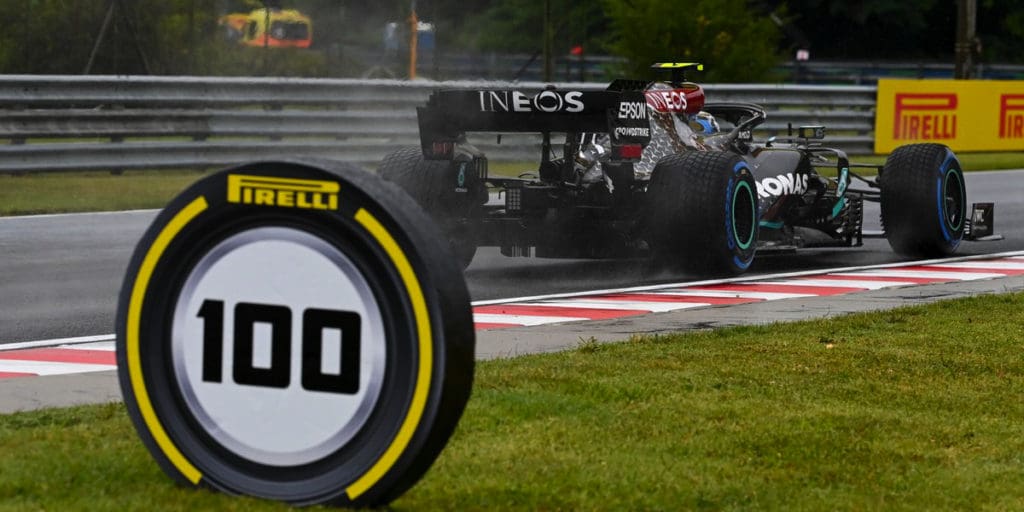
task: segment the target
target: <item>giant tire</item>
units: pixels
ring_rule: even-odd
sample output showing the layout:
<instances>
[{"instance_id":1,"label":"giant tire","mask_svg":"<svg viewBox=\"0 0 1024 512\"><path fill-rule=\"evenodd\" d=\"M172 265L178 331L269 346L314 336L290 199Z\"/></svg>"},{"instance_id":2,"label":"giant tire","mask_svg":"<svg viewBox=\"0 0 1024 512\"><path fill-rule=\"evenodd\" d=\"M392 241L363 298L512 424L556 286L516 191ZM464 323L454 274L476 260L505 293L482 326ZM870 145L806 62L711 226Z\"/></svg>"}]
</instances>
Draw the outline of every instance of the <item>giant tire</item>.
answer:
<instances>
[{"instance_id":1,"label":"giant tire","mask_svg":"<svg viewBox=\"0 0 1024 512\"><path fill-rule=\"evenodd\" d=\"M914 144L899 147L887 158L879 180L881 188L881 219L890 246L899 254L912 257L940 257L954 253L963 238L967 208L965 181L960 164L953 152L946 146L938 144Z\"/></svg>"},{"instance_id":2,"label":"giant tire","mask_svg":"<svg viewBox=\"0 0 1024 512\"><path fill-rule=\"evenodd\" d=\"M481 202L479 189L456 192L457 168L458 163L446 160L427 160L423 158L422 149L418 146L408 146L397 150L387 155L382 161L378 169L378 174L385 179L396 184L404 190L440 225L447 235L452 251L464 268L470 264L476 252L477 247L468 224L468 219L474 206L486 201L486 188L482 192L484 196Z\"/></svg>"},{"instance_id":3,"label":"giant tire","mask_svg":"<svg viewBox=\"0 0 1024 512\"><path fill-rule=\"evenodd\" d=\"M748 164L736 154L713 152L688 152L668 156L660 161L654 169L648 188L649 203L648 228L651 250L656 261L693 273L719 275L737 275L747 270L754 258L757 242L758 214L756 184Z\"/></svg>"},{"instance_id":4,"label":"giant tire","mask_svg":"<svg viewBox=\"0 0 1024 512\"><path fill-rule=\"evenodd\" d=\"M116 326L119 379L127 409L142 441L164 471L179 483L304 505L318 503L361 506L386 505L416 482L432 464L452 433L470 395L474 365L474 330L466 285L436 226L421 221L425 213L397 187L353 166L336 162L299 161L254 163L228 169L197 182L166 206L143 236L131 260L120 296ZM314 294L341 302L333 274L304 272L301 264L289 258L269 258L272 264L261 263L266 245L252 245L253 273L211 258L260 235L278 245L342 260L364 304L374 306L375 329L354 339L375 351L375 358L356 357L375 390L365 394L351 411L338 408L308 407L292 420L283 412L290 404L265 397L281 386L238 381L239 346L254 346L252 328L239 330L239 322L253 326L266 320L239 320L241 300L223 297L213 305L236 301L233 342L221 341L224 353L215 352L216 361L230 361L229 350L235 354L234 366L213 365L215 377L207 377L207 343L207 324L214 337L230 325L224 316L213 322L203 311L211 300L205 299L198 315L187 305L214 295L202 289L205 274L239 272L238 285L259 281L270 297L300 296L294 307ZM288 437L298 438L302 453L272 452L258 443L234 442L221 423L227 415L202 403L202 385L260 399L235 401L230 411L258 418L237 428L243 435L258 428L268 431L262 437L286 446ZM239 178L262 187L297 190L320 184L330 185L331 197L312 204L292 201L299 193L260 206L239 197ZM330 360L321 344L308 343L303 333L301 349L289 348L291 361L302 361L302 378L289 377L301 399L324 399L324 384L307 384L306 362ZM297 433L310 419L336 429L325 442L307 447ZM198 366L178 353L202 347L202 379L196 378ZM181 321L197 323L196 315L203 321L202 336L191 338ZM258 417L294 428L280 432L265 428ZM278 350L276 324L272 324L272 371ZM243 305L297 311L252 300ZM292 315L289 324L306 326L306 317ZM319 335L336 324L316 323ZM328 371L317 366L312 378L324 377ZM347 313L314 308L314 304L304 312ZM239 345L239 332L245 331L248 345ZM234 293L230 285L219 287L225 296Z\"/></svg>"}]
</instances>

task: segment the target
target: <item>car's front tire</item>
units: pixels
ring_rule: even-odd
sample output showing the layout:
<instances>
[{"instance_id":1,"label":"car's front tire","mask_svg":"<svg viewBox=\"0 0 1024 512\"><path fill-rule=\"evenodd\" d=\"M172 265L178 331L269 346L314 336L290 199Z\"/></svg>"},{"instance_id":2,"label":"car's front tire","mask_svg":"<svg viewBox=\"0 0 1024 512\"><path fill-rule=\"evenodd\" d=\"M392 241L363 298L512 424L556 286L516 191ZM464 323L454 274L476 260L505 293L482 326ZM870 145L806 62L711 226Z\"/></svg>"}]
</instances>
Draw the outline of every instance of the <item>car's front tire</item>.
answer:
<instances>
[{"instance_id":1,"label":"car's front tire","mask_svg":"<svg viewBox=\"0 0 1024 512\"><path fill-rule=\"evenodd\" d=\"M914 144L898 147L887 159L879 179L881 187L881 217L888 241L895 252L910 257L939 257L949 255L956 250L964 236L967 207L965 180L959 161L949 148L940 144Z\"/></svg>"}]
</instances>

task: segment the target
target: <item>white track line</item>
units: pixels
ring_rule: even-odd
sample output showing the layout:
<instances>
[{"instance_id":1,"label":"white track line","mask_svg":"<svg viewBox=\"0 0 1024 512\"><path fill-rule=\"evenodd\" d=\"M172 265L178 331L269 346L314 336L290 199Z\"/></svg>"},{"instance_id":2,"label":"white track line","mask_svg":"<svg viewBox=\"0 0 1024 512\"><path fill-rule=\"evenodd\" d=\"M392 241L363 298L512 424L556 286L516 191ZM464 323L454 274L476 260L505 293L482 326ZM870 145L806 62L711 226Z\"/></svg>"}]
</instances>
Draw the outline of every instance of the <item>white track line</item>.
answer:
<instances>
[{"instance_id":1,"label":"white track line","mask_svg":"<svg viewBox=\"0 0 1024 512\"><path fill-rule=\"evenodd\" d=\"M702 297L727 298L755 299L768 301L785 299L815 297L820 296L815 294L772 292L744 291L720 290L709 290L697 289L695 290L668 290L652 292L653 294L671 296Z\"/></svg>"},{"instance_id":2,"label":"white track line","mask_svg":"<svg viewBox=\"0 0 1024 512\"><path fill-rule=\"evenodd\" d=\"M978 260L976 267L970 265L976 260L1010 259L1024 261L1024 251L1012 251L1001 253L864 266L814 270L735 278L598 290L479 301L472 302L471 306L476 306L543 301L558 299L584 300L589 296L643 292L669 295L759 298L766 300L807 297L815 295L799 294L761 293L759 297L750 292L713 292L709 291L673 292L673 288L688 288L731 283L761 283L765 281L782 280L830 274L855 279L860 276L900 277L895 273L900 267L917 266L963 264L960 268L990 268L994 270L1000 267L990 266L998 262L987 263ZM78 344L114 340L115 334L102 335L0 344L0 351ZM918 272L903 277L948 277L954 280L973 280L1006 277L1002 274L911 271L905 272ZM520 323L509 321L512 315L498 315L482 314L473 316L477 323ZM587 319L572 317L550 317L549 321L534 325ZM36 216L10 217L4 219L40 217ZM934 275L920 276L921 272ZM523 317L539 319L547 317ZM831 286L842 287L839 283ZM502 317L489 320L490 317ZM881 272L888 269L889 273Z\"/></svg>"},{"instance_id":3,"label":"white track line","mask_svg":"<svg viewBox=\"0 0 1024 512\"><path fill-rule=\"evenodd\" d=\"M961 272L936 270L932 271L920 270L881 269L879 270L865 271L849 273L831 273L831 275L856 277L857 276L908 278L948 279L955 281L967 281L1007 277L1003 274L979 272Z\"/></svg>"},{"instance_id":4,"label":"white track line","mask_svg":"<svg viewBox=\"0 0 1024 512\"><path fill-rule=\"evenodd\" d=\"M7 372L33 374L41 376L107 371L115 369L115 365L52 362L40 361L4 360L0 360L0 373Z\"/></svg>"},{"instance_id":5,"label":"white track line","mask_svg":"<svg viewBox=\"0 0 1024 512\"><path fill-rule=\"evenodd\" d=\"M135 210L113 211L81 212L77 213L61 213L47 214L25 215L0 217L0 222L15 222L23 220L28 220L77 216L100 216L145 213L157 213L161 209L137 209Z\"/></svg>"},{"instance_id":6,"label":"white track line","mask_svg":"<svg viewBox=\"0 0 1024 512\"><path fill-rule=\"evenodd\" d=\"M69 345L65 345L59 346L59 348L71 350L83 350L106 351L112 352L116 350L114 341L104 341L102 342L88 343Z\"/></svg>"},{"instance_id":7,"label":"white track line","mask_svg":"<svg viewBox=\"0 0 1024 512\"><path fill-rule=\"evenodd\" d=\"M918 283L908 282L882 281L876 281L849 279L819 279L801 278L799 279L772 281L759 281L747 283L748 284L771 285L785 285L830 288L853 288L867 290L874 290L895 287L916 285Z\"/></svg>"},{"instance_id":8,"label":"white track line","mask_svg":"<svg viewBox=\"0 0 1024 512\"><path fill-rule=\"evenodd\" d=\"M979 262L968 261L966 262L955 262L937 265L946 268L982 269L999 270L1024 270L1024 261L1016 262L1001 261Z\"/></svg>"},{"instance_id":9,"label":"white track line","mask_svg":"<svg viewBox=\"0 0 1024 512\"><path fill-rule=\"evenodd\" d=\"M87 343L104 342L113 342L115 338L115 334L98 335L77 337L55 339L34 341L0 344L0 351L17 350L21 349L47 347L51 347L63 345L74 345Z\"/></svg>"},{"instance_id":10,"label":"white track line","mask_svg":"<svg viewBox=\"0 0 1024 512\"><path fill-rule=\"evenodd\" d=\"M512 324L526 326L531 326L551 324L555 323L583 321L589 320L589 318L580 317L556 316L521 315L509 314L481 313L475 313L473 316L475 323Z\"/></svg>"},{"instance_id":11,"label":"white track line","mask_svg":"<svg viewBox=\"0 0 1024 512\"><path fill-rule=\"evenodd\" d=\"M710 303L659 302L653 301L626 301L615 299L607 299L595 298L590 300L555 300L547 302L529 302L516 305L531 306L558 307L603 310L615 310L661 312L712 306Z\"/></svg>"}]
</instances>

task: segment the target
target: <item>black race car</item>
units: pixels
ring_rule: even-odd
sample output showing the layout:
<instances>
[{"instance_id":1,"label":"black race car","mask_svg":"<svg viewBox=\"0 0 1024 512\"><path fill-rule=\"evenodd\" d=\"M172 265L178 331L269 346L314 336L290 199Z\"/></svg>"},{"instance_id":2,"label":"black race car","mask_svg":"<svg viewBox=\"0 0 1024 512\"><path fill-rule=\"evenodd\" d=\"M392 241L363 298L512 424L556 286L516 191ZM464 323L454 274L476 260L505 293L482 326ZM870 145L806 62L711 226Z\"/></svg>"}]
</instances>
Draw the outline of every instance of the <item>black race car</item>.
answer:
<instances>
[{"instance_id":1,"label":"black race car","mask_svg":"<svg viewBox=\"0 0 1024 512\"><path fill-rule=\"evenodd\" d=\"M822 146L826 128L811 125L789 131L788 138L754 142L751 131L767 118L763 107L744 103L706 103L702 86L684 79L683 72L700 64L655 64L674 74L667 82L616 80L605 91L488 89L436 91L418 112L421 146L402 148L383 159L378 173L405 189L448 233L454 253L468 266L478 246L498 246L504 255L561 258L601 258L649 255L657 262L700 274L740 274L749 267L757 252L815 246L860 246L866 234L862 227L864 201L880 201L884 235L896 252L917 258L951 254L963 240L992 234L992 205L977 205L968 212L964 177L959 161L949 148L934 143L900 146L882 166L851 163L844 152ZM539 165L517 177L489 176L486 156L465 139L469 132L537 132L543 137ZM877 177L867 179L854 172L861 167L877 171Z\"/></svg>"}]
</instances>

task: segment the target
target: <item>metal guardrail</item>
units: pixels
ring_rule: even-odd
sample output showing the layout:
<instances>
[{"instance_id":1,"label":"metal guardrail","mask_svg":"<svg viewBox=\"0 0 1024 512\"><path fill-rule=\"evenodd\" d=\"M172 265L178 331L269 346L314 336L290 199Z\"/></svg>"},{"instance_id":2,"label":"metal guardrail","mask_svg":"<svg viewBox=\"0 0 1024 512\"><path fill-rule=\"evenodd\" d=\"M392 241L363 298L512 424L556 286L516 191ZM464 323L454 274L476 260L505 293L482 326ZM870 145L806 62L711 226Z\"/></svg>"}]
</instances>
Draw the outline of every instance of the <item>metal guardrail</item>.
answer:
<instances>
[{"instance_id":1,"label":"metal guardrail","mask_svg":"<svg viewBox=\"0 0 1024 512\"><path fill-rule=\"evenodd\" d=\"M376 80L182 77L34 76L0 76L0 139L10 143L0 146L0 173L29 173L53 171L191 168L211 168L259 159L306 157L342 159L372 168L388 153L398 147L419 143L415 107L425 103L431 91L442 88L510 87L506 82L451 82ZM709 101L741 101L761 104L769 111L769 119L754 136L761 138L785 132L787 124L823 124L830 127L829 143L853 154L871 153L876 88L867 86L713 85L706 86ZM472 140L494 160L533 161L539 158L539 136L505 135L500 146L492 136ZM600 90L605 84L561 83L559 89ZM540 90L544 83L514 83L522 90Z\"/></svg>"}]
</instances>

